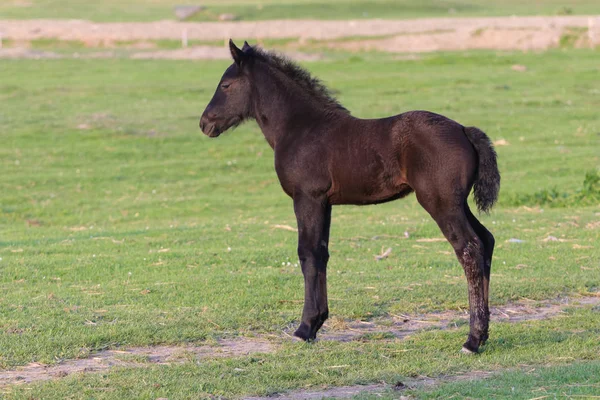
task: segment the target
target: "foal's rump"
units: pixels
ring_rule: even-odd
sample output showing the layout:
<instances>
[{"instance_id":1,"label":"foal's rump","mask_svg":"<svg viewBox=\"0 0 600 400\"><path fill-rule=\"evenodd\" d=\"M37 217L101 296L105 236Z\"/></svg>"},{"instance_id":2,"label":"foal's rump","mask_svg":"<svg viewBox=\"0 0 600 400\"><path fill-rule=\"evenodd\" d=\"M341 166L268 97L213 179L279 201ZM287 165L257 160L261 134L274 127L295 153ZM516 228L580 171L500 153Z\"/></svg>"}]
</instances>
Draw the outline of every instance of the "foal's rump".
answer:
<instances>
[{"instance_id":1,"label":"foal's rump","mask_svg":"<svg viewBox=\"0 0 600 400\"><path fill-rule=\"evenodd\" d=\"M500 178L496 163L496 155L490 140L485 133L474 127L466 128L455 121L441 115L425 111L413 111L396 116L398 119L393 132L400 144L399 152L403 161L401 165L405 168L408 183L417 193L422 192L430 196L466 198L472 187L475 186L475 199L479 209L483 211L488 211L497 198Z\"/></svg>"}]
</instances>

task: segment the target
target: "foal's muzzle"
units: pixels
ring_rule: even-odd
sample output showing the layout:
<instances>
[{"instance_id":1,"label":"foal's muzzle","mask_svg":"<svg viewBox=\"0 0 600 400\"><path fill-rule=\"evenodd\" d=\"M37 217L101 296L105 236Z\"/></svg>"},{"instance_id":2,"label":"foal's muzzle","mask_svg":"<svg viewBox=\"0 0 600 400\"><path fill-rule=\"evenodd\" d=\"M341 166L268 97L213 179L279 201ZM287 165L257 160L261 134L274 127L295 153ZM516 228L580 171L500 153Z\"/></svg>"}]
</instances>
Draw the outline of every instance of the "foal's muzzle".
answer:
<instances>
[{"instance_id":1,"label":"foal's muzzle","mask_svg":"<svg viewBox=\"0 0 600 400\"><path fill-rule=\"evenodd\" d=\"M199 125L199 126L203 133L210 137L218 137L222 132L217 126L215 122L211 121L210 120L206 115L207 114L203 114L200 120Z\"/></svg>"}]
</instances>

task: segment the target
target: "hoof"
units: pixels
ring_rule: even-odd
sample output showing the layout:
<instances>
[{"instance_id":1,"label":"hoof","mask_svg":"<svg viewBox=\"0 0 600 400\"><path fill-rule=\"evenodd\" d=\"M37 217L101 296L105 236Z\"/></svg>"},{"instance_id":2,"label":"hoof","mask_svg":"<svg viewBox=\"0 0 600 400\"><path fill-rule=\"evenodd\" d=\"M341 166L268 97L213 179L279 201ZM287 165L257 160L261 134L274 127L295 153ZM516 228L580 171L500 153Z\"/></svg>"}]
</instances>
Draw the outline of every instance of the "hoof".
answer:
<instances>
[{"instance_id":1,"label":"hoof","mask_svg":"<svg viewBox=\"0 0 600 400\"><path fill-rule=\"evenodd\" d=\"M474 354L478 353L480 348L485 342L488 337L487 332L479 337L474 336L469 334L467 341L463 344L461 352L468 354Z\"/></svg>"},{"instance_id":2,"label":"hoof","mask_svg":"<svg viewBox=\"0 0 600 400\"><path fill-rule=\"evenodd\" d=\"M311 344L315 343L319 341L320 340L316 338L314 339L309 339L307 340L299 338L299 337L294 336L293 335L292 340L294 343L305 344Z\"/></svg>"},{"instance_id":3,"label":"hoof","mask_svg":"<svg viewBox=\"0 0 600 400\"><path fill-rule=\"evenodd\" d=\"M461 351L462 353L469 354L477 354L479 350L480 346L480 341L478 340L473 340L470 336L468 341L463 344Z\"/></svg>"},{"instance_id":4,"label":"hoof","mask_svg":"<svg viewBox=\"0 0 600 400\"><path fill-rule=\"evenodd\" d=\"M308 325L303 322L302 322L297 330L294 332L293 336L298 339L306 342L313 341L316 339L316 333L311 333L311 329Z\"/></svg>"},{"instance_id":5,"label":"hoof","mask_svg":"<svg viewBox=\"0 0 600 400\"><path fill-rule=\"evenodd\" d=\"M307 341L295 335L293 335L292 338L293 341L296 342L305 342Z\"/></svg>"},{"instance_id":6,"label":"hoof","mask_svg":"<svg viewBox=\"0 0 600 400\"><path fill-rule=\"evenodd\" d=\"M318 341L318 339L317 338L311 339L304 339L300 337L299 337L294 334L292 337L292 341L294 342L301 343L313 343Z\"/></svg>"}]
</instances>

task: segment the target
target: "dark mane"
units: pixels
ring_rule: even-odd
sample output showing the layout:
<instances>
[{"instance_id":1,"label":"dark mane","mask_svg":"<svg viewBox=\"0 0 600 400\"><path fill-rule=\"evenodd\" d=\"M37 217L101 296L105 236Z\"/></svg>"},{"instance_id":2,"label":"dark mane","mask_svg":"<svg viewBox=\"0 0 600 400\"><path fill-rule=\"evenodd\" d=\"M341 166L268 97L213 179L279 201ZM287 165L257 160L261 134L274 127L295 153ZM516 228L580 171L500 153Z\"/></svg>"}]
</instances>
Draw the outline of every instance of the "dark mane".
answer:
<instances>
[{"instance_id":1,"label":"dark mane","mask_svg":"<svg viewBox=\"0 0 600 400\"><path fill-rule=\"evenodd\" d=\"M285 56L259 48L258 46L253 46L251 54L265 63L281 72L297 84L314 98L318 100L329 110L339 110L349 114L350 112L343 106L339 102L331 93L329 89L317 78L313 77L309 72Z\"/></svg>"}]
</instances>

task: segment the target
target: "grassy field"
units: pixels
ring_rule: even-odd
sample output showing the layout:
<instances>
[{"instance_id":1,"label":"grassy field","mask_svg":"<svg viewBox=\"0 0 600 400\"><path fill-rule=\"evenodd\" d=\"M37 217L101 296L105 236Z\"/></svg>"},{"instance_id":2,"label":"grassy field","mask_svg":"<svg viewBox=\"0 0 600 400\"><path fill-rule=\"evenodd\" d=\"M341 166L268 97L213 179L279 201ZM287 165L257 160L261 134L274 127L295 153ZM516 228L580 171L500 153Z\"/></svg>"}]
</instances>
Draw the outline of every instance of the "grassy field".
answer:
<instances>
[{"instance_id":1,"label":"grassy field","mask_svg":"<svg viewBox=\"0 0 600 400\"><path fill-rule=\"evenodd\" d=\"M568 366L554 367L531 368L524 370L507 372L475 384L466 382L445 385L424 393L413 393L419 397L425 399L429 398L434 399L454 397L488 398L493 397L497 398L526 399L546 396L550 398L554 397L575 398L596 398L600 390L600 363L596 362L589 363L577 363Z\"/></svg>"},{"instance_id":2,"label":"grassy field","mask_svg":"<svg viewBox=\"0 0 600 400\"><path fill-rule=\"evenodd\" d=\"M287 0L281 1L269 0L258 2L254 0L234 0L226 1L209 0L200 2L208 8L193 18L198 21L216 20L221 13L232 13L242 20L286 19L293 18L337 19L383 18L403 18L467 16L551 15L600 14L600 6L596 0L539 0L526 2L515 0L497 1L473 0L379 0L372 1L358 0L333 0L325 2L317 2L313 0ZM0 3L0 19L7 18L27 19L32 18L64 18L87 19L95 21L150 21L174 18L173 7L183 3L178 0L130 0L125 3L117 0L92 1L88 0L7 0Z\"/></svg>"},{"instance_id":3,"label":"grassy field","mask_svg":"<svg viewBox=\"0 0 600 400\"><path fill-rule=\"evenodd\" d=\"M0 83L0 166L0 369L34 362L52 363L85 356L98 349L166 343L209 343L217 338L258 335L277 339L297 323L301 313L302 279L295 254L296 234L273 226L295 224L290 199L283 194L274 174L272 152L253 122L212 141L199 133L197 121L227 63L112 60L0 60L2 75L11 78ZM503 182L498 208L481 220L496 234L497 244L492 275L491 303L498 304L520 299L548 299L567 294L599 294L600 280L598 187L583 180L599 170L600 56L589 50L557 50L539 54L481 52L427 55L409 62L382 55L341 56L306 66L339 93L338 98L358 117L379 117L414 109L428 109L483 129L495 140L504 139L509 144L497 147ZM122 370L6 389L6 398L93 397L100 398L187 398L212 394L230 397L271 393L300 387L402 380L406 376L451 374L473 370L515 368L525 365L562 365L585 359L564 374L549 370L548 379L563 375L566 385L600 361L600 312L590 308L573 310L557 319L516 324L493 324L491 338L482 355L468 358L457 353L468 327L421 332L404 341L373 339L343 343L292 344L284 340L279 351L270 354ZM416 240L441 237L436 225L412 198L379 206L334 208L329 284L331 314L338 318L367 320L399 313L410 314L467 307L466 282L448 243ZM376 263L373 256L391 246L390 258ZM469 395L466 385L452 384L451 390ZM515 63L528 67L524 73L511 69ZM550 235L563 241L543 241ZM499 383L513 379L501 374Z\"/></svg>"},{"instance_id":4,"label":"grassy field","mask_svg":"<svg viewBox=\"0 0 600 400\"><path fill-rule=\"evenodd\" d=\"M567 366L537 368L533 367L523 368L498 374L484 380L456 382L441 385L433 389L407 390L402 394L421 399L439 399L462 398L478 399L493 398L528 399L559 398L574 399L579 398L594 399L600 392L600 363L595 362L577 363ZM391 399L398 398L399 394L389 391L376 396L366 393L353 397L357 400L380 399Z\"/></svg>"}]
</instances>

